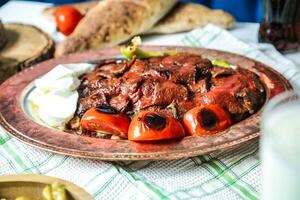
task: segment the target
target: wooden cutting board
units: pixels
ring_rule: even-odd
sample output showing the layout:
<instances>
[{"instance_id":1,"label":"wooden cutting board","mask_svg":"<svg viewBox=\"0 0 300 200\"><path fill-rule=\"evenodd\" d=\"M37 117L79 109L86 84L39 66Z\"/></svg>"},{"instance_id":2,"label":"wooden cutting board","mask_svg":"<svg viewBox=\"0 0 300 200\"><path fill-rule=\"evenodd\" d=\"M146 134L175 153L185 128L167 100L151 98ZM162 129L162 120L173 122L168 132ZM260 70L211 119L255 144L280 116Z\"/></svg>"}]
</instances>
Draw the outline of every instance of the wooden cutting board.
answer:
<instances>
[{"instance_id":1,"label":"wooden cutting board","mask_svg":"<svg viewBox=\"0 0 300 200\"><path fill-rule=\"evenodd\" d=\"M65 189L66 189L67 193L68 200L93 200L92 196L85 191L85 190L74 184L64 180L52 177L40 175L30 174L20 174L17 175L0 176L0 199L4 198L8 200L15 200L16 197L21 196L31 197L39 200L43 200L42 190L43 190L45 186L50 185L55 182L57 182L64 185Z\"/></svg>"},{"instance_id":2,"label":"wooden cutting board","mask_svg":"<svg viewBox=\"0 0 300 200\"><path fill-rule=\"evenodd\" d=\"M0 50L0 83L15 73L23 69L36 63L53 57L54 49L54 41L45 33L36 27L31 25L20 24L14 23L4 24L4 33L6 36L6 42L4 46Z\"/></svg>"}]
</instances>

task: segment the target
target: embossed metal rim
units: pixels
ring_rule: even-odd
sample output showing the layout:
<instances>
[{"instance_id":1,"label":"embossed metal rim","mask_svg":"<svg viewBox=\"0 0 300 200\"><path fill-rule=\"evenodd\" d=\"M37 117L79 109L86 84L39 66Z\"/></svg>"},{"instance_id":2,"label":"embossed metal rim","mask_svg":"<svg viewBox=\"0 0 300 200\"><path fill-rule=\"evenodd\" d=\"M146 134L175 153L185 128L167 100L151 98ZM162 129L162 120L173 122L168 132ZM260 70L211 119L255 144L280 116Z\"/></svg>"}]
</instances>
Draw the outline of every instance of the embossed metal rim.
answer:
<instances>
[{"instance_id":1,"label":"embossed metal rim","mask_svg":"<svg viewBox=\"0 0 300 200\"><path fill-rule=\"evenodd\" d=\"M152 160L175 159L200 155L219 150L223 150L258 137L259 135L259 122L262 109L248 118L232 126L228 129L213 136L207 137L194 137L190 136L176 141L168 141L157 143L137 143L124 140L108 140L75 135L58 130L48 128L35 122L24 113L21 103L24 90L32 81L47 72L58 64L65 63L72 63L113 58L119 55L119 48L108 48L79 54L75 54L60 58L52 59L38 64L26 69L12 77L0 86L0 123L7 131L10 135L32 146L52 152L67 155L78 157L106 160ZM244 68L251 70L259 76L266 89L266 103L276 94L293 89L288 81L277 72L271 68L259 62L240 55L210 49L185 47L181 46L144 46L143 49L152 51L163 50L176 50L202 55L203 57L224 59L233 64L239 65Z\"/></svg>"}]
</instances>

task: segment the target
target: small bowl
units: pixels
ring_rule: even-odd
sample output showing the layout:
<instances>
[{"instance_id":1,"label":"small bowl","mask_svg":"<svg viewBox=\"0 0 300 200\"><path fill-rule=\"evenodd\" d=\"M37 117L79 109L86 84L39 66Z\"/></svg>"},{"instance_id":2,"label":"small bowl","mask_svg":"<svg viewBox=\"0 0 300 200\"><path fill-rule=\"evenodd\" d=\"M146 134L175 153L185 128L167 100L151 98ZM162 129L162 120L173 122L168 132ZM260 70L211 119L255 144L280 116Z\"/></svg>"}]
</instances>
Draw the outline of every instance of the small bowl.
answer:
<instances>
[{"instance_id":1,"label":"small bowl","mask_svg":"<svg viewBox=\"0 0 300 200\"><path fill-rule=\"evenodd\" d=\"M67 200L93 200L93 197L82 188L74 184L64 180L52 177L40 175L30 174L17 174L19 175L14 175L0 176L0 199L3 198L7 200L14 200L16 197L23 196L29 197L37 199L44 199L42 193L45 186L50 185L55 182L61 183L65 187L67 194Z\"/></svg>"}]
</instances>

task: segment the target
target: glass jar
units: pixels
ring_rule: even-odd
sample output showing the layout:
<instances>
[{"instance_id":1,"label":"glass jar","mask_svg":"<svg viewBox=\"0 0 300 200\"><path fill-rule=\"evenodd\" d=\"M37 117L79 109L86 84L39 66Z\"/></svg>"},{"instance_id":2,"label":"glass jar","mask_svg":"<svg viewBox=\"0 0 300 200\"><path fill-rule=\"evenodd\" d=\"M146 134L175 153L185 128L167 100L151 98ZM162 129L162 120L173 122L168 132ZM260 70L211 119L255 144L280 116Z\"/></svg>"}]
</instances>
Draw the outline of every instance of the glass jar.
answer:
<instances>
[{"instance_id":1,"label":"glass jar","mask_svg":"<svg viewBox=\"0 0 300 200\"><path fill-rule=\"evenodd\" d=\"M296 51L300 50L300 0L263 0L264 12L264 18L260 25L259 32L258 36L259 42L265 42L273 44L279 51L283 52L287 52Z\"/></svg>"}]
</instances>

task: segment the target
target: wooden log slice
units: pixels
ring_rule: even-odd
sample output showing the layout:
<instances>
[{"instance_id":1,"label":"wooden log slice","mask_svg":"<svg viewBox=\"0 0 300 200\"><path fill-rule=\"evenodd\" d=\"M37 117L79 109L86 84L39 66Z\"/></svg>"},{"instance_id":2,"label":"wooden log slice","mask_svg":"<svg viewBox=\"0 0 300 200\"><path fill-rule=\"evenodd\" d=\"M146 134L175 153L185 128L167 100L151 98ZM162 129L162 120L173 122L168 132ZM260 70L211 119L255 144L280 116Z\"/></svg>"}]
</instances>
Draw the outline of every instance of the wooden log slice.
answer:
<instances>
[{"instance_id":1,"label":"wooden log slice","mask_svg":"<svg viewBox=\"0 0 300 200\"><path fill-rule=\"evenodd\" d=\"M1 21L0 22L0 49L3 48L3 47L5 44L7 40L6 34L4 28L4 27Z\"/></svg>"},{"instance_id":2,"label":"wooden log slice","mask_svg":"<svg viewBox=\"0 0 300 200\"><path fill-rule=\"evenodd\" d=\"M0 83L15 73L38 62L48 59L53 57L54 49L55 45L53 40L45 33L36 27L31 25L20 24L14 23L7 23L9 24L4 24L5 34L7 38L7 41L5 45L0 51Z\"/></svg>"}]
</instances>

